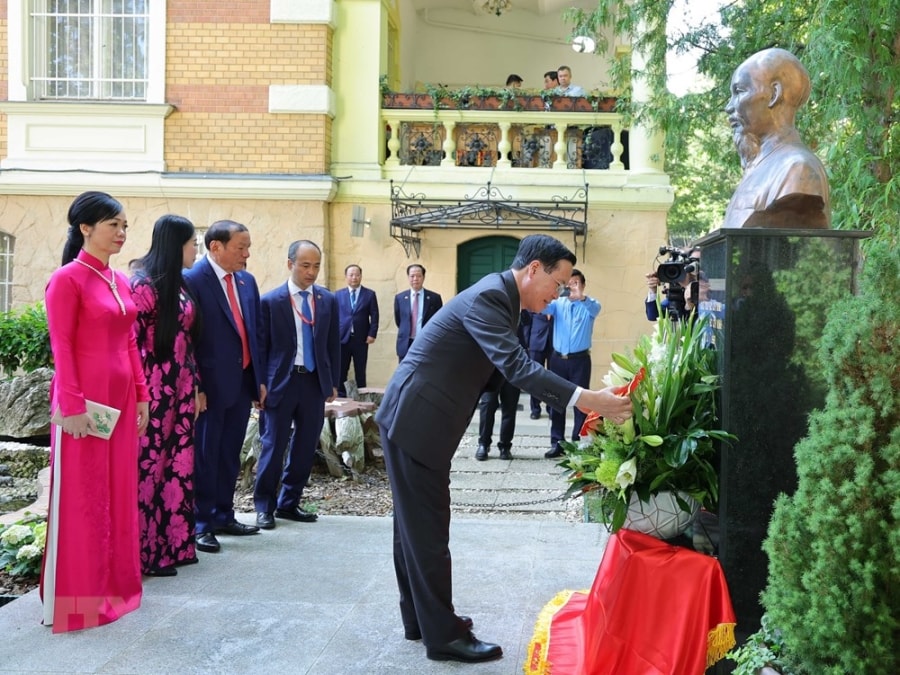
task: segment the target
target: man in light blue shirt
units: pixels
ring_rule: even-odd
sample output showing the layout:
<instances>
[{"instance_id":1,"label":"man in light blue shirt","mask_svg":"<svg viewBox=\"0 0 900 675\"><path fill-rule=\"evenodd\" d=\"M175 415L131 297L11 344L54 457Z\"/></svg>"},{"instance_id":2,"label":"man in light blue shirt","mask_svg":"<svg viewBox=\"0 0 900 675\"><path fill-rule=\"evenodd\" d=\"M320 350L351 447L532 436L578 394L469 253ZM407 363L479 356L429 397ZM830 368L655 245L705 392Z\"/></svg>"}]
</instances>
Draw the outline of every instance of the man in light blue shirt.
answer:
<instances>
[{"instance_id":1,"label":"man in light blue shirt","mask_svg":"<svg viewBox=\"0 0 900 675\"><path fill-rule=\"evenodd\" d=\"M549 370L554 373L583 388L589 388L591 375L590 349L594 322L602 307L598 301L585 295L585 277L579 270L574 269L567 285L568 297L560 297L550 303L544 313L552 317L552 341L553 349L549 361ZM565 453L558 443L565 438L566 412L550 409L551 428L551 447L544 457L559 458ZM575 407L574 414L573 442L579 440L579 433L587 415Z\"/></svg>"},{"instance_id":2,"label":"man in light blue shirt","mask_svg":"<svg viewBox=\"0 0 900 675\"><path fill-rule=\"evenodd\" d=\"M562 96L581 97L585 96L585 92L582 87L571 83L571 70L567 65L563 65L558 68L557 72L559 84L557 91Z\"/></svg>"}]
</instances>

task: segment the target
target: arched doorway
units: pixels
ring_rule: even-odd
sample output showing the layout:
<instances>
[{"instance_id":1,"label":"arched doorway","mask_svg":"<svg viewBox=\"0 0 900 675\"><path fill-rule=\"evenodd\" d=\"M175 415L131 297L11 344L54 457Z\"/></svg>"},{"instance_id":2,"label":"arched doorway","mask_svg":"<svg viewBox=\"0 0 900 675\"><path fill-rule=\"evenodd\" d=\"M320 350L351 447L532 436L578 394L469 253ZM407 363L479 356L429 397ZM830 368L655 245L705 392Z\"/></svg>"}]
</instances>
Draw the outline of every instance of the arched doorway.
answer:
<instances>
[{"instance_id":1,"label":"arched doorway","mask_svg":"<svg viewBox=\"0 0 900 675\"><path fill-rule=\"evenodd\" d=\"M468 241L460 245L457 249L457 293L461 292L489 273L502 271L508 269L514 258L519 245L519 239L511 236L487 236Z\"/></svg>"}]
</instances>

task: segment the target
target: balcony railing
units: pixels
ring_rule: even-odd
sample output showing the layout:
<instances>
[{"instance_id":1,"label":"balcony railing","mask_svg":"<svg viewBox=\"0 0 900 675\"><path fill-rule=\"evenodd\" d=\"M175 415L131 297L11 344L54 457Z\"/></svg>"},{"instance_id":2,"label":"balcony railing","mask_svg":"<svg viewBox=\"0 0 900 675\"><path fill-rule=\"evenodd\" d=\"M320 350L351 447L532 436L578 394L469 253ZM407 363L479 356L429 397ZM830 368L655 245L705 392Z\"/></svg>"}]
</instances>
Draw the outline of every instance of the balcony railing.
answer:
<instances>
[{"instance_id":1,"label":"balcony railing","mask_svg":"<svg viewBox=\"0 0 900 675\"><path fill-rule=\"evenodd\" d=\"M539 168L559 171L588 170L626 171L629 167L628 146L628 131L624 129L621 115L613 112L615 100L560 97L545 100L539 96L521 96L504 102L495 97L476 97L463 101L443 100L436 108L430 95L385 94L381 114L386 137L385 167L414 166L455 167L495 167L499 169L520 169Z\"/></svg>"}]
</instances>

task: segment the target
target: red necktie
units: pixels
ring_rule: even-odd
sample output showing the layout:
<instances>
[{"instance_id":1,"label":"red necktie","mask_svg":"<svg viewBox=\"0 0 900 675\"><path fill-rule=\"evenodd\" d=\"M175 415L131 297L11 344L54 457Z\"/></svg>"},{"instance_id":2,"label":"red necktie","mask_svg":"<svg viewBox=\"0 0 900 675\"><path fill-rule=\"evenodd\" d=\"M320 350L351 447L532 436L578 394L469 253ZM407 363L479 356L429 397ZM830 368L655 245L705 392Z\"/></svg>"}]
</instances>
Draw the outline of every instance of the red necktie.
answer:
<instances>
[{"instance_id":1,"label":"red necktie","mask_svg":"<svg viewBox=\"0 0 900 675\"><path fill-rule=\"evenodd\" d=\"M226 284L227 295L229 303L237 329L241 339L243 360L242 363L243 368L247 368L251 360L247 335L244 323L234 289L232 278L232 274L228 273L224 277Z\"/></svg>"}]
</instances>

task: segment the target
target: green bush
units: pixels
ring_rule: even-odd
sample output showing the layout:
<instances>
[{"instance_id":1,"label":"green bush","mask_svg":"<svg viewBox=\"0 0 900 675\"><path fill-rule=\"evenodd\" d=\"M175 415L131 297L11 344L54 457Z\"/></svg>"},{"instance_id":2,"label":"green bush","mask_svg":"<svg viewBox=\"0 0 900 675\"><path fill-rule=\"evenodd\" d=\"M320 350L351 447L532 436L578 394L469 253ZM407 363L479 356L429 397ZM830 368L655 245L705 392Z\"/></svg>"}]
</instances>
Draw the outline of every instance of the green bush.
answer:
<instances>
[{"instance_id":1,"label":"green bush","mask_svg":"<svg viewBox=\"0 0 900 675\"><path fill-rule=\"evenodd\" d=\"M818 350L829 390L824 408L811 414L808 434L794 448L799 480L795 495L778 497L764 548L769 558L769 579L761 599L772 624L783 631L786 657L798 673L887 675L900 672L900 492L900 302L900 249L888 241L872 245L863 272L861 295L842 300L831 310Z\"/></svg>"},{"instance_id":2,"label":"green bush","mask_svg":"<svg viewBox=\"0 0 900 675\"><path fill-rule=\"evenodd\" d=\"M42 367L51 367L51 354L46 313L43 303L40 302L17 311L13 310L0 315L0 368L7 377L11 377L19 371L30 372Z\"/></svg>"}]
</instances>

